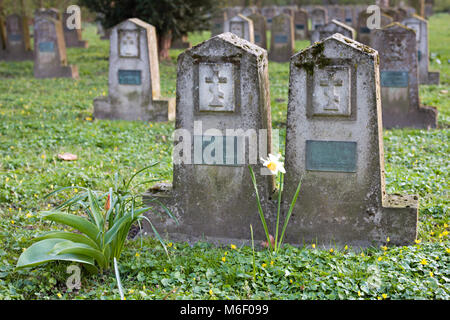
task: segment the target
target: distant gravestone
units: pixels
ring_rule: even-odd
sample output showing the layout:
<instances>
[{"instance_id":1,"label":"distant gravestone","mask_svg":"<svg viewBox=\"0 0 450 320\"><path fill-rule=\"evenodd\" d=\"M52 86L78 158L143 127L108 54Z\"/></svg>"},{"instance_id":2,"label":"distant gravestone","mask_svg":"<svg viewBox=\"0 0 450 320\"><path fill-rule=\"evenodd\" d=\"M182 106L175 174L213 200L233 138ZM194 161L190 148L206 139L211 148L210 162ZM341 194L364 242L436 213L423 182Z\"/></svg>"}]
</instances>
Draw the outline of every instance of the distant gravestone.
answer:
<instances>
[{"instance_id":1,"label":"distant gravestone","mask_svg":"<svg viewBox=\"0 0 450 320\"><path fill-rule=\"evenodd\" d=\"M402 24L414 30L416 34L418 62L419 78L419 84L432 84L439 85L440 76L439 72L431 72L428 70L429 66L429 60L428 37L428 22L424 19L420 17L415 15L415 16L403 20Z\"/></svg>"},{"instance_id":2,"label":"distant gravestone","mask_svg":"<svg viewBox=\"0 0 450 320\"><path fill-rule=\"evenodd\" d=\"M16 61L33 60L34 56L31 48L30 37L28 29L28 19L17 14L13 14L6 17L6 26L5 30L6 36L5 50L2 59L9 61Z\"/></svg>"},{"instance_id":3,"label":"distant gravestone","mask_svg":"<svg viewBox=\"0 0 450 320\"><path fill-rule=\"evenodd\" d=\"M188 34L187 36L186 34L179 37L175 37L172 41L171 46L172 49L184 49L189 48L192 46L190 42L189 43Z\"/></svg>"},{"instance_id":4,"label":"distant gravestone","mask_svg":"<svg viewBox=\"0 0 450 320\"><path fill-rule=\"evenodd\" d=\"M345 23L345 10L343 6L336 5L332 5L327 7L328 13L328 19L329 21L334 19L335 20Z\"/></svg>"},{"instance_id":5,"label":"distant gravestone","mask_svg":"<svg viewBox=\"0 0 450 320\"><path fill-rule=\"evenodd\" d=\"M328 17L326 9L322 7L314 7L314 8L311 13L311 30L315 30L319 27L324 25L329 22L328 21Z\"/></svg>"},{"instance_id":6,"label":"distant gravestone","mask_svg":"<svg viewBox=\"0 0 450 320\"><path fill-rule=\"evenodd\" d=\"M254 32L254 43L260 47L266 49L267 49L267 25L265 17L260 14L256 13L248 16L249 19L252 20L253 24Z\"/></svg>"},{"instance_id":7,"label":"distant gravestone","mask_svg":"<svg viewBox=\"0 0 450 320\"><path fill-rule=\"evenodd\" d=\"M37 78L57 78L61 77L78 78L78 67L68 65L66 50L61 20L55 20L54 10L46 10L40 9L35 12L34 23L34 76Z\"/></svg>"},{"instance_id":8,"label":"distant gravestone","mask_svg":"<svg viewBox=\"0 0 450 320\"><path fill-rule=\"evenodd\" d=\"M293 56L290 65L290 82L287 120L284 192L284 203L287 207L295 192L298 182L302 179L300 193L286 231L286 242L305 244L317 243L326 246L344 246L365 247L384 244L388 236L392 244L402 245L413 243L417 236L418 196L387 195L385 189L383 142L378 80L378 56L376 51L339 34L335 34Z\"/></svg>"},{"instance_id":9,"label":"distant gravestone","mask_svg":"<svg viewBox=\"0 0 450 320\"><path fill-rule=\"evenodd\" d=\"M239 14L224 22L224 33L229 32L233 33L239 37L248 41L254 44L254 31L253 24L252 20Z\"/></svg>"},{"instance_id":10,"label":"distant gravestone","mask_svg":"<svg viewBox=\"0 0 450 320\"><path fill-rule=\"evenodd\" d=\"M269 56L269 60L277 62L284 62L289 61L290 57L294 54L295 48L295 37L294 32L293 17L286 14L281 14L274 17L272 22L271 31L271 42Z\"/></svg>"},{"instance_id":11,"label":"distant gravestone","mask_svg":"<svg viewBox=\"0 0 450 320\"><path fill-rule=\"evenodd\" d=\"M365 10L361 11L358 17L357 38L356 37L357 41L367 45L369 45L371 40L371 32L376 29L370 29L370 27L368 23L369 19L373 14L374 13L369 13ZM380 28L381 28L388 25L392 23L393 21L392 17L389 16L385 14L381 13L380 16Z\"/></svg>"},{"instance_id":12,"label":"distant gravestone","mask_svg":"<svg viewBox=\"0 0 450 320\"><path fill-rule=\"evenodd\" d=\"M425 0L409 0L409 5L413 8L415 9L415 14L424 18L425 16Z\"/></svg>"},{"instance_id":13,"label":"distant gravestone","mask_svg":"<svg viewBox=\"0 0 450 320\"><path fill-rule=\"evenodd\" d=\"M356 15L356 11L354 6L345 6L344 9L345 16L344 23L354 28L356 27L356 20L357 22Z\"/></svg>"},{"instance_id":14,"label":"distant gravestone","mask_svg":"<svg viewBox=\"0 0 450 320\"><path fill-rule=\"evenodd\" d=\"M396 10L397 10L397 14L398 20L397 22L402 21L406 18L408 17L408 13L407 10L402 7L397 7Z\"/></svg>"},{"instance_id":15,"label":"distant gravestone","mask_svg":"<svg viewBox=\"0 0 450 320\"><path fill-rule=\"evenodd\" d=\"M2 16L0 14L0 59L3 59L4 55L6 51L6 45L7 41L6 28L5 22Z\"/></svg>"},{"instance_id":16,"label":"distant gravestone","mask_svg":"<svg viewBox=\"0 0 450 320\"><path fill-rule=\"evenodd\" d=\"M138 19L129 19L112 28L110 42L109 75L109 96L96 98L94 102L94 117L101 119L113 119L155 121L166 121L174 119L175 111L175 102L173 98L164 99L160 97L159 69L156 42L156 32L154 27Z\"/></svg>"},{"instance_id":17,"label":"distant gravestone","mask_svg":"<svg viewBox=\"0 0 450 320\"><path fill-rule=\"evenodd\" d=\"M249 145L253 138L251 133L263 132L266 138L271 126L267 51L231 33L225 33L208 40L182 53L178 59L177 90L177 106L173 174L173 190L167 185L157 185L150 190L151 196L157 197L168 207L179 222L177 226L171 218L152 219L158 230L169 234L171 238L190 241L207 240L226 242L235 241L230 239L250 239L249 225L253 225L256 239L263 239L263 234L248 166L250 164L255 170L259 193L265 210L273 184L272 176L259 175L261 166L258 155L251 156ZM259 141L270 154L271 148L267 138ZM146 196L144 202L148 201Z\"/></svg>"},{"instance_id":18,"label":"distant gravestone","mask_svg":"<svg viewBox=\"0 0 450 320\"><path fill-rule=\"evenodd\" d=\"M66 46L67 47L69 48L73 47L84 48L88 48L88 42L84 40L82 40L82 31L80 27L80 29L74 28L68 25L68 19L72 19L72 15L67 13L63 13L63 25L64 35Z\"/></svg>"},{"instance_id":19,"label":"distant gravestone","mask_svg":"<svg viewBox=\"0 0 450 320\"><path fill-rule=\"evenodd\" d=\"M415 32L399 23L394 23L382 29L374 30L371 46L380 53L380 76L383 123L384 128L404 127L423 128L437 128L437 110L432 107L420 106L419 91L417 49Z\"/></svg>"},{"instance_id":20,"label":"distant gravestone","mask_svg":"<svg viewBox=\"0 0 450 320\"><path fill-rule=\"evenodd\" d=\"M425 6L425 10L424 8L425 14L425 16L427 19L433 15L433 3L428 1L426 1Z\"/></svg>"},{"instance_id":21,"label":"distant gravestone","mask_svg":"<svg viewBox=\"0 0 450 320\"><path fill-rule=\"evenodd\" d=\"M351 27L334 19L326 25L320 27L312 32L311 37L311 44L318 41L329 37L336 33L339 33L350 39L354 40L356 35L355 30Z\"/></svg>"},{"instance_id":22,"label":"distant gravestone","mask_svg":"<svg viewBox=\"0 0 450 320\"><path fill-rule=\"evenodd\" d=\"M224 9L226 13L227 19L230 19L234 17L239 14L240 10L235 7L229 7Z\"/></svg>"},{"instance_id":23,"label":"distant gravestone","mask_svg":"<svg viewBox=\"0 0 450 320\"><path fill-rule=\"evenodd\" d=\"M295 39L298 40L304 40L309 38L308 13L304 10L300 9L294 12L294 21Z\"/></svg>"},{"instance_id":24,"label":"distant gravestone","mask_svg":"<svg viewBox=\"0 0 450 320\"><path fill-rule=\"evenodd\" d=\"M223 33L224 28L224 24L227 19L227 13L225 10L221 10L212 17L211 22L211 37L213 37L222 33Z\"/></svg>"},{"instance_id":25,"label":"distant gravestone","mask_svg":"<svg viewBox=\"0 0 450 320\"><path fill-rule=\"evenodd\" d=\"M273 17L277 15L277 12L276 7L272 6L268 7L263 7L261 11L261 13L266 19L266 21L269 29L271 26Z\"/></svg>"}]
</instances>

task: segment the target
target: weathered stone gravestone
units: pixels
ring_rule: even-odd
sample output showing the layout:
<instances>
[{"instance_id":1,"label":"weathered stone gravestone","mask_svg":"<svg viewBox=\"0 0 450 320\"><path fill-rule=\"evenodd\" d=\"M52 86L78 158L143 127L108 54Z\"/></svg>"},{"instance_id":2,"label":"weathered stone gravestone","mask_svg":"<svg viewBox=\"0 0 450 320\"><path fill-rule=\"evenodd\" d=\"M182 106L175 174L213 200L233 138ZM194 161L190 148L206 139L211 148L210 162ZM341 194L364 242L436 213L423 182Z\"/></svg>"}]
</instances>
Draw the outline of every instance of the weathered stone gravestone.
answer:
<instances>
[{"instance_id":1,"label":"weathered stone gravestone","mask_svg":"<svg viewBox=\"0 0 450 320\"><path fill-rule=\"evenodd\" d=\"M304 40L309 38L308 13L304 10L300 9L294 12L294 19L295 39L298 40Z\"/></svg>"},{"instance_id":2,"label":"weathered stone gravestone","mask_svg":"<svg viewBox=\"0 0 450 320\"><path fill-rule=\"evenodd\" d=\"M224 22L224 33L229 32L233 33L239 37L248 41L254 44L254 29L252 20L239 14Z\"/></svg>"},{"instance_id":3,"label":"weathered stone gravestone","mask_svg":"<svg viewBox=\"0 0 450 320\"><path fill-rule=\"evenodd\" d=\"M329 22L328 21L328 17L326 9L322 7L314 7L314 8L311 13L311 30L315 30L319 27L324 25Z\"/></svg>"},{"instance_id":4,"label":"weathered stone gravestone","mask_svg":"<svg viewBox=\"0 0 450 320\"><path fill-rule=\"evenodd\" d=\"M188 35L186 34L179 37L175 37L172 41L171 46L172 49L184 49L189 48L192 46L190 42L189 43Z\"/></svg>"},{"instance_id":5,"label":"weathered stone gravestone","mask_svg":"<svg viewBox=\"0 0 450 320\"><path fill-rule=\"evenodd\" d=\"M413 8L415 9L415 14L424 18L425 16L425 0L409 0L409 5Z\"/></svg>"},{"instance_id":6,"label":"weathered stone gravestone","mask_svg":"<svg viewBox=\"0 0 450 320\"><path fill-rule=\"evenodd\" d=\"M84 48L88 48L88 42L84 40L82 40L82 31L81 29L73 28L67 23L69 19L73 19L71 14L65 13L63 13L63 25L64 35L66 46L67 48L73 47Z\"/></svg>"},{"instance_id":7,"label":"weathered stone gravestone","mask_svg":"<svg viewBox=\"0 0 450 320\"><path fill-rule=\"evenodd\" d=\"M2 16L0 16L0 59L3 59L3 57L6 51L6 45L7 41L6 28L5 21L4 21Z\"/></svg>"},{"instance_id":8,"label":"weathered stone gravestone","mask_svg":"<svg viewBox=\"0 0 450 320\"><path fill-rule=\"evenodd\" d=\"M263 239L263 234L248 166L250 164L255 170L259 191L265 210L273 184L272 176L259 175L261 166L255 146L259 144L259 154L271 152L270 134L271 122L267 51L230 33L225 33L208 40L182 53L178 58L176 124L174 154L173 189L163 185L158 185L151 189L151 195L158 197L168 207L179 222L179 226L170 218L157 221L153 216L152 221L161 232L170 234L170 238L176 240L218 240L225 242L235 239L250 239L250 223L256 230L255 235L256 239Z\"/></svg>"},{"instance_id":9,"label":"weathered stone gravestone","mask_svg":"<svg viewBox=\"0 0 450 320\"><path fill-rule=\"evenodd\" d=\"M61 77L78 78L78 68L75 66L68 65L66 49L61 21L54 19L55 16L51 10L38 10L35 12L34 25L34 76L37 78L57 78Z\"/></svg>"},{"instance_id":10,"label":"weathered stone gravestone","mask_svg":"<svg viewBox=\"0 0 450 320\"><path fill-rule=\"evenodd\" d=\"M249 19L252 20L253 24L254 32L254 43L260 47L266 49L267 49L267 25L265 17L260 14L256 13L248 16Z\"/></svg>"},{"instance_id":11,"label":"weathered stone gravestone","mask_svg":"<svg viewBox=\"0 0 450 320\"><path fill-rule=\"evenodd\" d=\"M376 51L339 34L321 41L293 56L290 65L290 92L287 117L285 176L283 197L287 208L302 177L302 183L299 196L286 231L286 242L305 244L317 243L325 246L348 245L365 247L385 243L388 236L392 244L400 245L413 243L417 235L418 201L417 196L386 195L385 187L383 143L381 117L380 90L378 83L378 56Z\"/></svg>"},{"instance_id":12,"label":"weathered stone gravestone","mask_svg":"<svg viewBox=\"0 0 450 320\"><path fill-rule=\"evenodd\" d=\"M246 7L241 11L240 15L241 13L242 15L247 17L251 15L256 13L256 12L255 8L251 7Z\"/></svg>"},{"instance_id":13,"label":"weathered stone gravestone","mask_svg":"<svg viewBox=\"0 0 450 320\"><path fill-rule=\"evenodd\" d=\"M425 12L425 16L427 19L433 15L433 8L434 0L426 0L425 2L425 6L424 10Z\"/></svg>"},{"instance_id":14,"label":"weathered stone gravestone","mask_svg":"<svg viewBox=\"0 0 450 320\"><path fill-rule=\"evenodd\" d=\"M440 72L431 72L428 70L429 66L429 60L428 37L428 22L424 19L420 17L415 15L415 16L403 20L402 24L414 30L416 34L418 62L419 78L419 84L433 84L438 85L440 78Z\"/></svg>"},{"instance_id":15,"label":"weathered stone gravestone","mask_svg":"<svg viewBox=\"0 0 450 320\"><path fill-rule=\"evenodd\" d=\"M238 8L233 7L229 7L224 9L226 13L227 17L227 19L230 19L239 14L240 10L236 9Z\"/></svg>"},{"instance_id":16,"label":"weathered stone gravestone","mask_svg":"<svg viewBox=\"0 0 450 320\"><path fill-rule=\"evenodd\" d=\"M357 41L367 45L369 45L371 40L371 32L376 28L372 29L369 25L369 19L374 13L369 13L365 10L360 12L358 16L357 39ZM381 13L380 18L380 28L388 25L393 22L393 18L385 14Z\"/></svg>"},{"instance_id":17,"label":"weathered stone gravestone","mask_svg":"<svg viewBox=\"0 0 450 320\"><path fill-rule=\"evenodd\" d=\"M227 19L227 12L224 10L217 12L212 18L211 21L211 37L213 37L222 33L223 33L224 28L224 24Z\"/></svg>"},{"instance_id":18,"label":"weathered stone gravestone","mask_svg":"<svg viewBox=\"0 0 450 320\"><path fill-rule=\"evenodd\" d=\"M30 37L28 29L28 19L17 14L6 16L5 37L4 50L3 54L0 58L9 61L16 61L33 60L34 56L31 48Z\"/></svg>"},{"instance_id":19,"label":"weathered stone gravestone","mask_svg":"<svg viewBox=\"0 0 450 320\"><path fill-rule=\"evenodd\" d=\"M383 124L385 128L403 127L426 128L437 128L437 110L432 107L420 106L419 91L417 49L415 32L399 23L394 23L382 29L374 30L371 46L380 53L380 75Z\"/></svg>"},{"instance_id":20,"label":"weathered stone gravestone","mask_svg":"<svg viewBox=\"0 0 450 320\"><path fill-rule=\"evenodd\" d=\"M271 42L269 56L269 60L277 62L284 62L289 61L290 57L294 54L295 48L295 37L294 32L293 17L286 14L281 14L274 17L272 22L271 31Z\"/></svg>"},{"instance_id":21,"label":"weathered stone gravestone","mask_svg":"<svg viewBox=\"0 0 450 320\"><path fill-rule=\"evenodd\" d=\"M156 32L154 27L138 19L129 19L112 28L110 42L109 75L109 96L96 98L94 102L94 117L101 119L113 119L155 121L166 121L174 119L175 111L175 103L174 98L165 99L160 97L159 67L158 62Z\"/></svg>"},{"instance_id":22,"label":"weathered stone gravestone","mask_svg":"<svg viewBox=\"0 0 450 320\"><path fill-rule=\"evenodd\" d=\"M354 40L356 34L355 30L351 27L334 19L326 25L320 27L312 32L311 37L311 43L313 43L326 38L336 33L339 33L350 39Z\"/></svg>"},{"instance_id":23,"label":"weathered stone gravestone","mask_svg":"<svg viewBox=\"0 0 450 320\"><path fill-rule=\"evenodd\" d=\"M341 22L345 22L345 11L344 7L337 5L330 5L332 6L327 6L328 20L333 20L333 19Z\"/></svg>"},{"instance_id":24,"label":"weathered stone gravestone","mask_svg":"<svg viewBox=\"0 0 450 320\"><path fill-rule=\"evenodd\" d=\"M353 6L345 6L344 9L345 16L344 23L352 27L356 27L356 20L357 22L356 16L357 18L355 7Z\"/></svg>"},{"instance_id":25,"label":"weathered stone gravestone","mask_svg":"<svg viewBox=\"0 0 450 320\"><path fill-rule=\"evenodd\" d=\"M272 6L268 7L263 7L261 11L261 13L266 19L266 21L269 29L271 26L273 17L277 15L277 11L276 7Z\"/></svg>"}]
</instances>

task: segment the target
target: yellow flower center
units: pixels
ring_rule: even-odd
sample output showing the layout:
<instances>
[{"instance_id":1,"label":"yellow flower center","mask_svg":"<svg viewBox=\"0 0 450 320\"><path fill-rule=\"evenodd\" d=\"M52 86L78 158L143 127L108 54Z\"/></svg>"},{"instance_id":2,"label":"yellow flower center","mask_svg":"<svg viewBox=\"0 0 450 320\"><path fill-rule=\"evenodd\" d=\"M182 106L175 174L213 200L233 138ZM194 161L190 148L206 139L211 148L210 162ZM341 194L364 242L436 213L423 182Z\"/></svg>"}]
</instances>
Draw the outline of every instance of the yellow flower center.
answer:
<instances>
[{"instance_id":1,"label":"yellow flower center","mask_svg":"<svg viewBox=\"0 0 450 320\"><path fill-rule=\"evenodd\" d=\"M274 162L270 162L267 164L267 168L272 171L275 171L276 169L276 164Z\"/></svg>"}]
</instances>

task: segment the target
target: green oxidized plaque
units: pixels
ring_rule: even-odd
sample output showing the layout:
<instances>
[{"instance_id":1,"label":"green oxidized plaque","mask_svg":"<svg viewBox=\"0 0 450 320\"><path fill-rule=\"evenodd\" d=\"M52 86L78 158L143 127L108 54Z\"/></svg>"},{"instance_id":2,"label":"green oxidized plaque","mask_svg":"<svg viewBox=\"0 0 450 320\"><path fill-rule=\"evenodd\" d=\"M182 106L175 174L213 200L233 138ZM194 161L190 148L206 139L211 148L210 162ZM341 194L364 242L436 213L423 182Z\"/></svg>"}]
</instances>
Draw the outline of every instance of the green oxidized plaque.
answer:
<instances>
[{"instance_id":1,"label":"green oxidized plaque","mask_svg":"<svg viewBox=\"0 0 450 320\"><path fill-rule=\"evenodd\" d=\"M356 162L357 158L356 151L356 142L334 141L324 141L306 140L306 169L312 171L323 171L346 172L356 172Z\"/></svg>"},{"instance_id":2,"label":"green oxidized plaque","mask_svg":"<svg viewBox=\"0 0 450 320\"><path fill-rule=\"evenodd\" d=\"M118 73L119 80L119 84L124 85L141 85L141 70L119 70Z\"/></svg>"},{"instance_id":3,"label":"green oxidized plaque","mask_svg":"<svg viewBox=\"0 0 450 320\"><path fill-rule=\"evenodd\" d=\"M389 71L381 71L380 74L380 78L381 86L384 87L408 87L409 81L408 71L391 71L387 70Z\"/></svg>"}]
</instances>

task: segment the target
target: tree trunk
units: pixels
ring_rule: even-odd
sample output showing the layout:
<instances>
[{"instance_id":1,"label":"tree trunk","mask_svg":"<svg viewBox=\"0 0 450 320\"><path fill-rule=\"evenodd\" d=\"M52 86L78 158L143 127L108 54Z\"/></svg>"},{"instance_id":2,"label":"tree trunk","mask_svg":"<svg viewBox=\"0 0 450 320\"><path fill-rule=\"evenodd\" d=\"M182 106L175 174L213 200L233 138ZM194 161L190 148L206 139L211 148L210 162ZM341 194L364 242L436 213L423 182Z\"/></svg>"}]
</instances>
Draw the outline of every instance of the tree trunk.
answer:
<instances>
[{"instance_id":1,"label":"tree trunk","mask_svg":"<svg viewBox=\"0 0 450 320\"><path fill-rule=\"evenodd\" d=\"M170 59L169 52L169 50L171 46L172 35L172 31L171 30L167 32L158 36L158 50L159 60L161 61Z\"/></svg>"}]
</instances>

